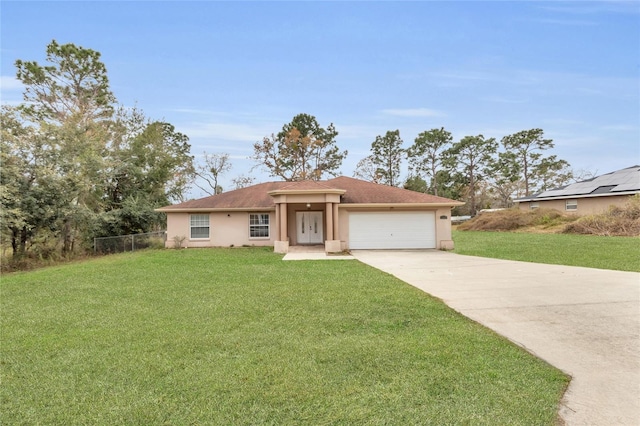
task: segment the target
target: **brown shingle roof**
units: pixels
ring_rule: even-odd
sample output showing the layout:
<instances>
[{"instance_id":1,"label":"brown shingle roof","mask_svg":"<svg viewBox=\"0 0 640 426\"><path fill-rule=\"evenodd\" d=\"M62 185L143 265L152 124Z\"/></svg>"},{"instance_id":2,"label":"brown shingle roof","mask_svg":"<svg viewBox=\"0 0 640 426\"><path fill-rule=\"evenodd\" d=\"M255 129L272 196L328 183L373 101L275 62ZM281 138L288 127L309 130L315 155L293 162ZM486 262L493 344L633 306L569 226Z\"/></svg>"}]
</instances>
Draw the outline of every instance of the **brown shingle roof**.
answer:
<instances>
[{"instance_id":1,"label":"brown shingle roof","mask_svg":"<svg viewBox=\"0 0 640 426\"><path fill-rule=\"evenodd\" d=\"M160 210L167 211L178 209L205 209L209 208L222 209L227 208L231 209L244 208L268 208L274 205L272 197L268 195L269 191L279 189L291 182L267 182L223 193L164 207Z\"/></svg>"},{"instance_id":2,"label":"brown shingle roof","mask_svg":"<svg viewBox=\"0 0 640 426\"><path fill-rule=\"evenodd\" d=\"M341 199L341 203L373 204L392 203L452 203L457 206L458 202L445 198L386 185L377 184L345 176L342 176L326 181L326 184L332 187L347 190Z\"/></svg>"},{"instance_id":3,"label":"brown shingle roof","mask_svg":"<svg viewBox=\"0 0 640 426\"><path fill-rule=\"evenodd\" d=\"M369 182L344 176L324 181L276 182L267 182L219 194L164 207L158 210L164 211L198 209L242 209L271 208L275 205L272 198L268 193L272 191L281 190L310 191L339 189L347 191L341 198L341 204L442 204L457 205L461 203L445 198L389 186Z\"/></svg>"}]
</instances>

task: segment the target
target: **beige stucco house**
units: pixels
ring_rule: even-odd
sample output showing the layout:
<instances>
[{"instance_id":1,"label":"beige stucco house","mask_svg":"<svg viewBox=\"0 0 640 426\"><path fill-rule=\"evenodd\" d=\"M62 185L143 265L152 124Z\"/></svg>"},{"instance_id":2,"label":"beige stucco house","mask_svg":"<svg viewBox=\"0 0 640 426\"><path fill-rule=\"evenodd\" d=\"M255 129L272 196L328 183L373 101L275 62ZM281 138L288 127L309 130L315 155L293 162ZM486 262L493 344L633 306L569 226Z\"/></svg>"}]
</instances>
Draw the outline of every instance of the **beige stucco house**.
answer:
<instances>
[{"instance_id":1,"label":"beige stucco house","mask_svg":"<svg viewBox=\"0 0 640 426\"><path fill-rule=\"evenodd\" d=\"M611 206L624 206L630 197L640 194L640 166L636 165L586 180L515 200L519 208L526 210L540 208L549 208L580 215L596 214L604 212Z\"/></svg>"},{"instance_id":2,"label":"beige stucco house","mask_svg":"<svg viewBox=\"0 0 640 426\"><path fill-rule=\"evenodd\" d=\"M444 198L342 176L325 181L269 182L157 209L167 214L167 247L173 247L175 238L183 240L182 247L240 246L244 245L273 246L276 252L286 253L292 245L324 245L326 252L338 252L349 249L408 249L423 248L452 249L451 228L451 208L464 203Z\"/></svg>"}]
</instances>

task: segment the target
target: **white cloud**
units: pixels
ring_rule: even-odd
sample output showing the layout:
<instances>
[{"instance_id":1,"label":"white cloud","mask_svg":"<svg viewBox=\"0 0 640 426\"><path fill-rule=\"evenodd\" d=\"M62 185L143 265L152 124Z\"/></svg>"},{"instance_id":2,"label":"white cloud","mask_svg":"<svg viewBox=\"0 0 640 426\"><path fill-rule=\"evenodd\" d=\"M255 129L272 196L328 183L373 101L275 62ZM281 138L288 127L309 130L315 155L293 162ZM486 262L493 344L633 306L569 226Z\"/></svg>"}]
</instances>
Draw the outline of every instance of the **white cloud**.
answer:
<instances>
[{"instance_id":1,"label":"white cloud","mask_svg":"<svg viewBox=\"0 0 640 426\"><path fill-rule=\"evenodd\" d=\"M574 15L593 15L610 13L629 14L637 15L640 11L637 2L633 1L621 0L622 1L609 0L611 1L589 2L585 2L575 1L558 5L552 2L546 3L538 8L546 11Z\"/></svg>"},{"instance_id":2,"label":"white cloud","mask_svg":"<svg viewBox=\"0 0 640 426\"><path fill-rule=\"evenodd\" d=\"M446 115L443 112L432 109L424 108L409 108L407 109L386 109L382 110L382 113L388 115L404 117L442 117Z\"/></svg>"},{"instance_id":3,"label":"white cloud","mask_svg":"<svg viewBox=\"0 0 640 426\"><path fill-rule=\"evenodd\" d=\"M279 127L272 125L263 123L255 124L245 124L218 122L198 122L196 123L190 123L180 127L180 131L191 138L204 139L208 139L213 142L218 141L230 142L228 141L253 143L260 140L273 132L273 129Z\"/></svg>"},{"instance_id":4,"label":"white cloud","mask_svg":"<svg viewBox=\"0 0 640 426\"><path fill-rule=\"evenodd\" d=\"M485 97L480 99L480 100L488 102L498 103L501 104L523 104L528 102L527 100L500 96L488 96L490 97Z\"/></svg>"},{"instance_id":5,"label":"white cloud","mask_svg":"<svg viewBox=\"0 0 640 426\"><path fill-rule=\"evenodd\" d=\"M22 91L24 87L22 83L18 79L13 76L0 76L0 89L2 92L9 91L7 92L18 91Z\"/></svg>"},{"instance_id":6,"label":"white cloud","mask_svg":"<svg viewBox=\"0 0 640 426\"><path fill-rule=\"evenodd\" d=\"M557 25L568 26L594 26L599 24L593 21L582 20L562 19L538 19L534 22L539 22L545 24Z\"/></svg>"},{"instance_id":7,"label":"white cloud","mask_svg":"<svg viewBox=\"0 0 640 426\"><path fill-rule=\"evenodd\" d=\"M0 100L2 105L19 105L23 101L22 96L22 92L24 88L23 84L19 80L12 76L0 76Z\"/></svg>"},{"instance_id":8,"label":"white cloud","mask_svg":"<svg viewBox=\"0 0 640 426\"><path fill-rule=\"evenodd\" d=\"M638 125L626 124L611 124L613 125L608 125L601 127L601 130L608 131L612 131L633 132L637 132L638 130Z\"/></svg>"}]
</instances>

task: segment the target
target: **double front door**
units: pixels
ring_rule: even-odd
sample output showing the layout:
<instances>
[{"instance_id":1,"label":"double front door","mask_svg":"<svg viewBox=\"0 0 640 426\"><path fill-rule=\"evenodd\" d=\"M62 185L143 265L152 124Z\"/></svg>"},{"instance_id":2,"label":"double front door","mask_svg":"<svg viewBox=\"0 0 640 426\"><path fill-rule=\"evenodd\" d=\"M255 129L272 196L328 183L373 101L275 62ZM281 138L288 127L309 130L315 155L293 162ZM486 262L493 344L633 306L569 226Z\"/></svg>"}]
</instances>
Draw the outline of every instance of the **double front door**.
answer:
<instances>
[{"instance_id":1,"label":"double front door","mask_svg":"<svg viewBox=\"0 0 640 426\"><path fill-rule=\"evenodd\" d=\"M308 212L296 212L297 244L323 244L323 224L322 220L323 214L321 211L312 211Z\"/></svg>"}]
</instances>

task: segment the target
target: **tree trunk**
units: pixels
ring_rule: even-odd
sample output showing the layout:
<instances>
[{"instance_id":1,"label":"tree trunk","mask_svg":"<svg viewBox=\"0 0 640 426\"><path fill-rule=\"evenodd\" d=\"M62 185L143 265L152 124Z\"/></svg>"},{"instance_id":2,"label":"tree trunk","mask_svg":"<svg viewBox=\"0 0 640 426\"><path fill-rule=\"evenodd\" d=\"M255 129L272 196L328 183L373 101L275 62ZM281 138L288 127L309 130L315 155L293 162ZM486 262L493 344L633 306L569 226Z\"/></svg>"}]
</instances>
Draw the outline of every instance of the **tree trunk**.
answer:
<instances>
[{"instance_id":1,"label":"tree trunk","mask_svg":"<svg viewBox=\"0 0 640 426\"><path fill-rule=\"evenodd\" d=\"M20 245L19 250L21 255L25 254L26 250L26 246L27 238L28 235L26 226L21 229L20 236Z\"/></svg>"},{"instance_id":2,"label":"tree trunk","mask_svg":"<svg viewBox=\"0 0 640 426\"><path fill-rule=\"evenodd\" d=\"M17 229L13 228L11 228L11 238L12 254L14 258L18 255L18 237L19 233Z\"/></svg>"}]
</instances>

